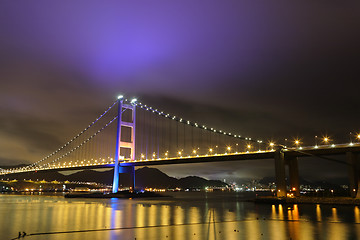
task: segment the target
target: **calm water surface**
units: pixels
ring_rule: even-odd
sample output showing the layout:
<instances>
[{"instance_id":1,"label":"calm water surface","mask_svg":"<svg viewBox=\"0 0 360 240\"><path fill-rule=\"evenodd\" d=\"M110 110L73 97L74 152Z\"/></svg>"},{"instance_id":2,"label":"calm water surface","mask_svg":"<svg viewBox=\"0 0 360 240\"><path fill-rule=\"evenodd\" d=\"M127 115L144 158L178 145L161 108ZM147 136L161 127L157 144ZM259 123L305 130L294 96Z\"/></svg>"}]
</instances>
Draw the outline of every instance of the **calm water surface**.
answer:
<instances>
[{"instance_id":1,"label":"calm water surface","mask_svg":"<svg viewBox=\"0 0 360 240\"><path fill-rule=\"evenodd\" d=\"M75 240L112 240L116 239L157 240L165 239L178 240L200 240L205 239L212 240L247 239L272 239L276 240L289 239L297 240L326 239L360 239L360 207L348 206L312 205L277 205L257 204L240 201L249 196L233 193L175 193L173 198L152 200L136 199L66 199L61 196L0 195L0 239L12 239L17 237L19 231L24 231L28 234L36 234L23 238L31 240L47 239L52 240L68 239Z\"/></svg>"}]
</instances>

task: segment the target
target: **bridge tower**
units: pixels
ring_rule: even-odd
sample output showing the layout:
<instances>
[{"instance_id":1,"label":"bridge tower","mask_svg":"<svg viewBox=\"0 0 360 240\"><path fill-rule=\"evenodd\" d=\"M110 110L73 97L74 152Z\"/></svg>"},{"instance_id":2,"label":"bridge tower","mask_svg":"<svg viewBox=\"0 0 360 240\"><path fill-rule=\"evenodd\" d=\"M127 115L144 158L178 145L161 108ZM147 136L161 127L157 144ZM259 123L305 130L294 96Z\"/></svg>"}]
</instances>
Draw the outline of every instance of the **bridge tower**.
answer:
<instances>
[{"instance_id":1,"label":"bridge tower","mask_svg":"<svg viewBox=\"0 0 360 240\"><path fill-rule=\"evenodd\" d=\"M115 157L114 172L113 185L112 192L117 194L119 185L119 173L130 173L131 179L131 190L133 191L135 188L135 167L131 166L121 167L118 161L124 158L121 154L121 149L129 149L130 153L129 155L131 160L135 160L135 136L136 114L136 99L133 99L130 104L124 103L123 96L118 96L118 106L117 127L116 142ZM131 133L130 140L128 139L123 141L121 131L123 127L131 129ZM124 121L122 116L125 111L131 111L131 121Z\"/></svg>"}]
</instances>

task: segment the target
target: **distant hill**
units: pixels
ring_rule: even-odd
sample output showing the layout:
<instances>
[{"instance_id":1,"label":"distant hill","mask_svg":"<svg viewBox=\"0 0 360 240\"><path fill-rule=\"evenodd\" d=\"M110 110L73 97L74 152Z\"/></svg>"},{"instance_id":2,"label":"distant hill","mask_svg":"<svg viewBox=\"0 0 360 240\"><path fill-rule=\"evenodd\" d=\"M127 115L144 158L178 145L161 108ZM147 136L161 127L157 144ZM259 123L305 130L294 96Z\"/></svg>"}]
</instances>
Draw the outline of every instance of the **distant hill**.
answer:
<instances>
[{"instance_id":1,"label":"distant hill","mask_svg":"<svg viewBox=\"0 0 360 240\"><path fill-rule=\"evenodd\" d=\"M205 188L206 186L217 187L225 187L227 184L221 181L217 180L207 180L203 178L195 176L187 176L189 177L181 178L178 181L179 186L182 188Z\"/></svg>"},{"instance_id":2,"label":"distant hill","mask_svg":"<svg viewBox=\"0 0 360 240\"><path fill-rule=\"evenodd\" d=\"M99 172L101 171L87 170L83 170L85 171L81 171L65 176L66 180L70 181L89 182L95 182L99 183L108 184L108 185L112 184L113 178L113 170L105 171Z\"/></svg>"},{"instance_id":3,"label":"distant hill","mask_svg":"<svg viewBox=\"0 0 360 240\"><path fill-rule=\"evenodd\" d=\"M67 180L65 175L62 174L56 171L47 171L43 172L41 171L39 172L34 172L18 173L9 175L1 176L0 177L0 178L5 180L10 179L10 180L15 179L20 180L24 179L29 180L29 179L34 180L42 180L51 181L55 180L59 181L63 181Z\"/></svg>"},{"instance_id":4,"label":"distant hill","mask_svg":"<svg viewBox=\"0 0 360 240\"><path fill-rule=\"evenodd\" d=\"M143 188L147 187L158 188L174 188L179 187L184 189L189 188L203 188L207 186L218 187L226 186L227 184L218 180L209 180L196 176L189 176L179 179L169 176L156 168L143 167L136 170L136 186ZM53 181L55 180L59 181L84 182L94 182L111 185L113 180L113 170L104 171L84 170L69 175L65 175L60 172L54 171L36 172L22 173L3 176L0 176L0 179L8 180L16 179L20 180L25 179ZM334 189L341 187L339 186L349 184L347 178L338 178L328 179L321 181L312 181L306 180L300 177L300 185L308 185L315 188L320 186L325 188ZM130 179L128 174L120 174L120 186L130 186ZM257 181L260 183L266 185L275 182L275 177L265 177ZM245 181L247 179L239 179L247 182L252 180ZM12 166L9 168L13 168L16 166ZM287 179L288 185L289 183L289 179Z\"/></svg>"},{"instance_id":5,"label":"distant hill","mask_svg":"<svg viewBox=\"0 0 360 240\"><path fill-rule=\"evenodd\" d=\"M179 187L184 189L189 188L205 188L206 186L213 187L222 187L227 185L227 184L218 180L207 180L203 178L195 176L190 176L178 179L170 176L155 168L143 167L135 171L136 181L136 187L143 188L147 187L158 188L174 188ZM91 170L84 170L68 175L64 175L56 171L46 172L35 172L14 174L2 177L4 179L25 179L53 181L53 180L64 181L95 182L111 185L113 180L113 170L103 171L102 172ZM120 186L130 186L130 179L128 174L120 174Z\"/></svg>"},{"instance_id":6,"label":"distant hill","mask_svg":"<svg viewBox=\"0 0 360 240\"><path fill-rule=\"evenodd\" d=\"M19 164L17 165L8 165L0 166L0 168L6 169L15 168L25 167L29 165L30 164Z\"/></svg>"},{"instance_id":7,"label":"distant hill","mask_svg":"<svg viewBox=\"0 0 360 240\"><path fill-rule=\"evenodd\" d=\"M136 181L135 179L136 185L136 186L141 187L147 187L166 188L172 188L181 187L178 183L179 180L175 178L169 176L158 169L154 168L151 168L145 167L143 168L137 169L135 173Z\"/></svg>"}]
</instances>

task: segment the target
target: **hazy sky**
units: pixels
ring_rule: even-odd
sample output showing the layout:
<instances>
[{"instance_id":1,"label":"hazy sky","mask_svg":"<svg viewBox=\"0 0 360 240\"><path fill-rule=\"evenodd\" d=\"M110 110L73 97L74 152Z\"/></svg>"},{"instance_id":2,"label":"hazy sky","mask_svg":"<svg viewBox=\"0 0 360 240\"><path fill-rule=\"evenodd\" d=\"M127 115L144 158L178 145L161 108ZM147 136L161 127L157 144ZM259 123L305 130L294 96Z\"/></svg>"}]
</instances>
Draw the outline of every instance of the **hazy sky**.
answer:
<instances>
[{"instance_id":1,"label":"hazy sky","mask_svg":"<svg viewBox=\"0 0 360 240\"><path fill-rule=\"evenodd\" d=\"M349 132L360 131L359 91L360 61L360 24L359 3L355 1L303 1L299 2L279 1L209 1L105 1L34 1L28 2L0 1L0 129L0 165L34 162L51 153L94 119L110 105L120 92L130 97L135 96L143 102L180 116L244 135L265 140L273 139L279 142L298 136L308 143L313 144L315 135L329 134L335 143L349 140ZM209 178L262 176L274 173L272 161L259 164L248 162L239 163L164 167L167 173L176 176L199 174ZM312 175L309 166L314 163L304 160L300 165L304 175ZM328 168L324 175L332 175L338 166L326 163ZM319 167L323 160L314 164Z\"/></svg>"}]
</instances>

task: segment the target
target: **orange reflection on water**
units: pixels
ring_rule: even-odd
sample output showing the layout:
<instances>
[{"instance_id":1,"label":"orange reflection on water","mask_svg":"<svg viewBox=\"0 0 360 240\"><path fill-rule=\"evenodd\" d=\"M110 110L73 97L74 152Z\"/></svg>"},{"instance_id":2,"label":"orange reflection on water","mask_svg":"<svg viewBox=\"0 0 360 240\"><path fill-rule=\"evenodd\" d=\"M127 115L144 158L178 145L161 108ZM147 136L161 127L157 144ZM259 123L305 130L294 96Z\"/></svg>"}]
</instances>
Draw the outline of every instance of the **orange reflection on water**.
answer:
<instances>
[{"instance_id":1,"label":"orange reflection on water","mask_svg":"<svg viewBox=\"0 0 360 240\"><path fill-rule=\"evenodd\" d=\"M296 204L292 206L289 206L288 209L288 220L289 234L291 237L291 238L295 240L300 239L300 223L298 222L299 218L299 214L297 205Z\"/></svg>"},{"instance_id":2,"label":"orange reflection on water","mask_svg":"<svg viewBox=\"0 0 360 240\"><path fill-rule=\"evenodd\" d=\"M286 235L286 224L283 220L283 216L284 216L283 212L283 208L281 204L277 205L272 205L271 210L271 220L267 223L268 225L268 231L270 235L270 237L269 239L279 240L283 240L288 239ZM278 208L278 213L277 211Z\"/></svg>"},{"instance_id":3,"label":"orange reflection on water","mask_svg":"<svg viewBox=\"0 0 360 240\"><path fill-rule=\"evenodd\" d=\"M346 238L348 231L346 225L343 223L339 222L339 216L338 218L337 208L333 207L331 210L332 216L329 218L330 222L328 225L328 229L325 234L325 239L334 240L343 239L347 239L347 236Z\"/></svg>"},{"instance_id":4,"label":"orange reflection on water","mask_svg":"<svg viewBox=\"0 0 360 240\"><path fill-rule=\"evenodd\" d=\"M174 224L180 224L184 222L185 214L185 213L184 209L179 206L176 206L174 212Z\"/></svg>"},{"instance_id":5,"label":"orange reflection on water","mask_svg":"<svg viewBox=\"0 0 360 240\"><path fill-rule=\"evenodd\" d=\"M295 204L293 206L293 211L292 212L294 221L295 220L299 220L299 213L298 206L299 205Z\"/></svg>"},{"instance_id":6,"label":"orange reflection on water","mask_svg":"<svg viewBox=\"0 0 360 240\"><path fill-rule=\"evenodd\" d=\"M354 215L355 223L360 223L360 211L358 206L355 206L354 209Z\"/></svg>"},{"instance_id":7,"label":"orange reflection on water","mask_svg":"<svg viewBox=\"0 0 360 240\"><path fill-rule=\"evenodd\" d=\"M246 221L245 224L247 226L245 226L247 234L249 240L255 239L259 239L259 237L261 234L260 229L259 220L254 220L252 221Z\"/></svg>"},{"instance_id":8,"label":"orange reflection on water","mask_svg":"<svg viewBox=\"0 0 360 240\"><path fill-rule=\"evenodd\" d=\"M332 219L331 220L335 222L336 222L340 221L338 219L337 210L334 206L332 209Z\"/></svg>"},{"instance_id":9,"label":"orange reflection on water","mask_svg":"<svg viewBox=\"0 0 360 240\"><path fill-rule=\"evenodd\" d=\"M162 205L160 208L160 217L161 215L160 224L162 225L166 225L170 224L170 207L165 205Z\"/></svg>"},{"instance_id":10,"label":"orange reflection on water","mask_svg":"<svg viewBox=\"0 0 360 240\"><path fill-rule=\"evenodd\" d=\"M284 220L284 215L283 208L282 204L279 204L279 215L278 215L280 220Z\"/></svg>"},{"instance_id":11,"label":"orange reflection on water","mask_svg":"<svg viewBox=\"0 0 360 240\"><path fill-rule=\"evenodd\" d=\"M152 206L148 207L147 218L149 219L148 224L149 226L153 226L157 225L156 223L156 219L158 215L156 214L156 210L157 206L155 205L150 205Z\"/></svg>"},{"instance_id":12,"label":"orange reflection on water","mask_svg":"<svg viewBox=\"0 0 360 240\"><path fill-rule=\"evenodd\" d=\"M144 221L145 221L144 216L144 207L143 207L139 204L138 206L137 204L136 213L136 226L140 227L145 226Z\"/></svg>"},{"instance_id":13,"label":"orange reflection on water","mask_svg":"<svg viewBox=\"0 0 360 240\"><path fill-rule=\"evenodd\" d=\"M316 213L317 221L320 221L318 222L322 221L321 209L319 204L317 204L316 207Z\"/></svg>"},{"instance_id":14,"label":"orange reflection on water","mask_svg":"<svg viewBox=\"0 0 360 240\"><path fill-rule=\"evenodd\" d=\"M5 216L1 222L3 226L10 225L2 228L2 233L11 229L11 237L4 239L10 239L16 235L19 230L24 230L29 233L110 228L110 224L121 229L106 231L57 234L47 235L49 240L75 239L110 240L126 239L149 240L159 240L163 239L180 240L186 239L193 240L219 240L224 239L249 240L258 239L281 240L304 240L327 239L333 240L344 239L360 239L360 208L338 207L333 209L329 206L311 205L304 206L300 205L254 205L247 203L233 203L223 206L214 202L210 205L187 202L118 200L111 202L107 200L58 200L48 203L43 200L49 199L44 197L40 203L13 204L9 199L11 211L7 211L6 207L0 207L1 213ZM31 239L40 240L45 236L32 236ZM350 213L351 219L345 216Z\"/></svg>"}]
</instances>

